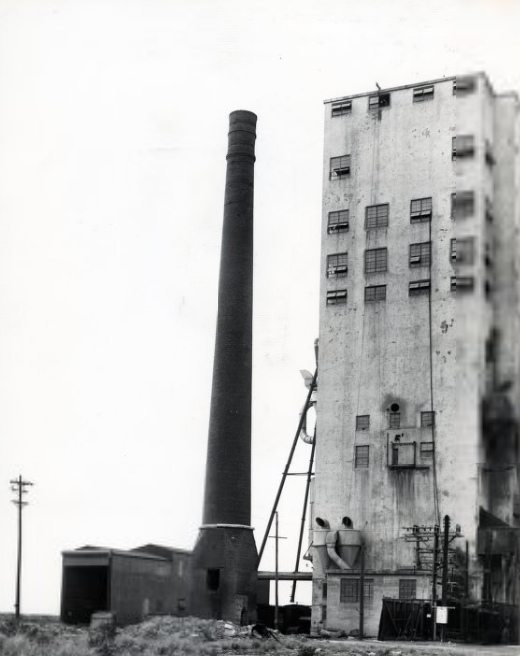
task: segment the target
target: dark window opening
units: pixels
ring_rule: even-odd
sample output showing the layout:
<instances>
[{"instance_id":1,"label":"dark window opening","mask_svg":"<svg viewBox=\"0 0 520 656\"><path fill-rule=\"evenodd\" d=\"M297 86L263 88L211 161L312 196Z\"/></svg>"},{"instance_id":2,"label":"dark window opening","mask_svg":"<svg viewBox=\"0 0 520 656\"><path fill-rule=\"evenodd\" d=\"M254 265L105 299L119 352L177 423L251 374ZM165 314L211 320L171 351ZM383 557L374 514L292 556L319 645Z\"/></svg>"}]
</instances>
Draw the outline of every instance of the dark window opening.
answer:
<instances>
[{"instance_id":1,"label":"dark window opening","mask_svg":"<svg viewBox=\"0 0 520 656\"><path fill-rule=\"evenodd\" d=\"M216 591L219 589L220 581L220 569L207 569L207 578L206 580L207 584L207 588L212 591Z\"/></svg>"},{"instance_id":2,"label":"dark window opening","mask_svg":"<svg viewBox=\"0 0 520 656\"><path fill-rule=\"evenodd\" d=\"M379 93L374 95L369 96L369 109L374 109L388 107L390 106L390 93Z\"/></svg>"}]
</instances>

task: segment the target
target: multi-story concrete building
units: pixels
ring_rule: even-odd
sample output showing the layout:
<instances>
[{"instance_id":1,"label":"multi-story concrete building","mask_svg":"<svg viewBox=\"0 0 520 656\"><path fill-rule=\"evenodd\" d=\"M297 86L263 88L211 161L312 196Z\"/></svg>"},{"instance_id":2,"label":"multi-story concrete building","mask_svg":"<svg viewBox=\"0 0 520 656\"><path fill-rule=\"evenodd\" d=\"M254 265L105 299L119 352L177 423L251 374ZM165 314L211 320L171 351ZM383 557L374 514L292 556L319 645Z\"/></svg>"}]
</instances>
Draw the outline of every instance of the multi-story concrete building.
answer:
<instances>
[{"instance_id":1,"label":"multi-story concrete building","mask_svg":"<svg viewBox=\"0 0 520 656\"><path fill-rule=\"evenodd\" d=\"M518 488L517 413L519 385L519 294L517 268L519 253L519 99L515 94L496 94L484 73L470 76L447 78L339 98L325 102L325 126L320 321L318 431L312 511L314 555L313 592L313 627L349 630L359 627L361 575L363 579L364 630L372 636L378 632L383 598L432 600L432 563L439 563L438 580L441 584L444 516L450 516L450 549L444 591L450 600L510 604L518 602ZM434 560L436 525L439 550ZM440 600L443 590L435 586L435 596Z\"/></svg>"}]
</instances>

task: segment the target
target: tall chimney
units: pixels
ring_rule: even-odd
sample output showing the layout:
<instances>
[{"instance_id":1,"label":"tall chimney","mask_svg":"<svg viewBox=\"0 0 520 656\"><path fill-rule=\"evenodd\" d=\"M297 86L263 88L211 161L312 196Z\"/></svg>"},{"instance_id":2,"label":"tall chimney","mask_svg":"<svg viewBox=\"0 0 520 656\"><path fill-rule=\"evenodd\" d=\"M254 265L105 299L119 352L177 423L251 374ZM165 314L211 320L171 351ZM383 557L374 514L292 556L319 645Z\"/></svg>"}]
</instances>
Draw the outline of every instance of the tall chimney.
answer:
<instances>
[{"instance_id":1,"label":"tall chimney","mask_svg":"<svg viewBox=\"0 0 520 656\"><path fill-rule=\"evenodd\" d=\"M257 552L250 522L251 490L251 417L253 263L253 215L256 114L241 110L230 113L224 212L218 297L218 310L208 442L203 521L193 553L191 611L196 616L228 620L241 623L254 621L256 612Z\"/></svg>"}]
</instances>

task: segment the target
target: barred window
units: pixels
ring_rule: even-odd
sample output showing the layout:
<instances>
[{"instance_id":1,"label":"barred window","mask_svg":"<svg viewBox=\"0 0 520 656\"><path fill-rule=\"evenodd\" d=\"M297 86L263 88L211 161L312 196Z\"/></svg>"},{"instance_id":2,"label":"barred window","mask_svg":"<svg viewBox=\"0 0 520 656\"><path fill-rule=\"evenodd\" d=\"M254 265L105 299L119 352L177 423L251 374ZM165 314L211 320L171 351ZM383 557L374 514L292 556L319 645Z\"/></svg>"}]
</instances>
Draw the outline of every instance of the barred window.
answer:
<instances>
[{"instance_id":1,"label":"barred window","mask_svg":"<svg viewBox=\"0 0 520 656\"><path fill-rule=\"evenodd\" d=\"M428 266L431 264L431 242L422 242L424 243L411 244L409 252L409 267Z\"/></svg>"},{"instance_id":2,"label":"barred window","mask_svg":"<svg viewBox=\"0 0 520 656\"><path fill-rule=\"evenodd\" d=\"M390 106L390 93L380 93L369 96L369 100L368 104L369 110L381 108Z\"/></svg>"},{"instance_id":3,"label":"barred window","mask_svg":"<svg viewBox=\"0 0 520 656\"><path fill-rule=\"evenodd\" d=\"M339 290L331 290L327 291L326 301L326 305L339 305L347 303L347 289L341 289Z\"/></svg>"},{"instance_id":4,"label":"barred window","mask_svg":"<svg viewBox=\"0 0 520 656\"><path fill-rule=\"evenodd\" d=\"M398 412L391 412L389 415L389 428L392 429L396 429L400 428L400 413Z\"/></svg>"},{"instance_id":5,"label":"barred window","mask_svg":"<svg viewBox=\"0 0 520 656\"><path fill-rule=\"evenodd\" d=\"M451 260L455 259L460 264L474 264L475 246L475 241L473 237L462 238L452 239L452 251Z\"/></svg>"},{"instance_id":6,"label":"barred window","mask_svg":"<svg viewBox=\"0 0 520 656\"><path fill-rule=\"evenodd\" d=\"M432 213L432 197L425 197L427 198L415 199L411 201L411 206L410 223L418 223L428 221L431 219Z\"/></svg>"},{"instance_id":7,"label":"barred window","mask_svg":"<svg viewBox=\"0 0 520 656\"><path fill-rule=\"evenodd\" d=\"M454 93L459 96L469 94L475 91L476 86L476 82L475 78L471 76L460 77L460 75L454 83Z\"/></svg>"},{"instance_id":8,"label":"barred window","mask_svg":"<svg viewBox=\"0 0 520 656\"><path fill-rule=\"evenodd\" d=\"M374 285L365 287L365 302L371 302L382 301L386 300L386 285Z\"/></svg>"},{"instance_id":9,"label":"barred window","mask_svg":"<svg viewBox=\"0 0 520 656\"><path fill-rule=\"evenodd\" d=\"M465 158L474 156L475 150L475 139L473 135L459 135L452 138L452 159Z\"/></svg>"},{"instance_id":10,"label":"barred window","mask_svg":"<svg viewBox=\"0 0 520 656\"><path fill-rule=\"evenodd\" d=\"M330 234L342 231L347 231L349 228L349 209L345 210L342 210L330 212L328 216L328 233Z\"/></svg>"},{"instance_id":11,"label":"barred window","mask_svg":"<svg viewBox=\"0 0 520 656\"><path fill-rule=\"evenodd\" d=\"M433 411L425 411L421 412L421 427L429 427L434 426L435 422L435 412Z\"/></svg>"},{"instance_id":12,"label":"barred window","mask_svg":"<svg viewBox=\"0 0 520 656\"><path fill-rule=\"evenodd\" d=\"M340 276L344 276L348 273L347 258L347 253L340 253L328 255L327 260L327 271L326 273L327 277Z\"/></svg>"},{"instance_id":13,"label":"barred window","mask_svg":"<svg viewBox=\"0 0 520 656\"><path fill-rule=\"evenodd\" d=\"M330 159L330 169L329 178L332 179L347 176L350 174L351 156L349 155L343 155L345 156L334 157Z\"/></svg>"},{"instance_id":14,"label":"barred window","mask_svg":"<svg viewBox=\"0 0 520 656\"><path fill-rule=\"evenodd\" d=\"M416 579L399 579L399 599L406 600L416 599Z\"/></svg>"},{"instance_id":15,"label":"barred window","mask_svg":"<svg viewBox=\"0 0 520 656\"><path fill-rule=\"evenodd\" d=\"M419 280L417 281L413 281L409 283L409 296L416 296L426 294L426 295L430 293L430 280Z\"/></svg>"},{"instance_id":16,"label":"barred window","mask_svg":"<svg viewBox=\"0 0 520 656\"><path fill-rule=\"evenodd\" d=\"M450 290L453 292L468 292L473 291L474 287L474 278L470 276L452 276L450 283Z\"/></svg>"},{"instance_id":17,"label":"barred window","mask_svg":"<svg viewBox=\"0 0 520 656\"><path fill-rule=\"evenodd\" d=\"M342 578L340 581L340 603L354 603L359 602L360 594L360 579ZM373 600L373 579L364 579L364 600Z\"/></svg>"},{"instance_id":18,"label":"barred window","mask_svg":"<svg viewBox=\"0 0 520 656\"><path fill-rule=\"evenodd\" d=\"M370 229L384 227L388 227L389 209L389 204L381 204L379 205L368 206L366 209L365 228Z\"/></svg>"},{"instance_id":19,"label":"barred window","mask_svg":"<svg viewBox=\"0 0 520 656\"><path fill-rule=\"evenodd\" d=\"M354 463L355 468L369 468L369 445L362 445L360 446L355 446L355 465Z\"/></svg>"},{"instance_id":20,"label":"barred window","mask_svg":"<svg viewBox=\"0 0 520 656\"><path fill-rule=\"evenodd\" d=\"M370 421L370 415L359 415L357 416L356 417L356 430L367 430L369 429Z\"/></svg>"},{"instance_id":21,"label":"barred window","mask_svg":"<svg viewBox=\"0 0 520 656\"><path fill-rule=\"evenodd\" d=\"M352 103L350 100L346 100L336 103L332 104L331 112L331 116L334 117L350 113L352 108Z\"/></svg>"},{"instance_id":22,"label":"barred window","mask_svg":"<svg viewBox=\"0 0 520 656\"><path fill-rule=\"evenodd\" d=\"M433 84L428 86L420 87L413 89L413 102L415 103L433 99L434 95L434 88Z\"/></svg>"},{"instance_id":23,"label":"barred window","mask_svg":"<svg viewBox=\"0 0 520 656\"><path fill-rule=\"evenodd\" d=\"M387 272L387 248L379 248L377 249L371 249L365 251L365 273Z\"/></svg>"},{"instance_id":24,"label":"barred window","mask_svg":"<svg viewBox=\"0 0 520 656\"><path fill-rule=\"evenodd\" d=\"M433 457L434 449L434 443L432 442L424 442L420 443L420 453L421 457L426 458L431 458Z\"/></svg>"},{"instance_id":25,"label":"barred window","mask_svg":"<svg viewBox=\"0 0 520 656\"><path fill-rule=\"evenodd\" d=\"M465 218L474 214L475 208L475 195L473 191L463 191L452 194L452 215L456 218Z\"/></svg>"}]
</instances>

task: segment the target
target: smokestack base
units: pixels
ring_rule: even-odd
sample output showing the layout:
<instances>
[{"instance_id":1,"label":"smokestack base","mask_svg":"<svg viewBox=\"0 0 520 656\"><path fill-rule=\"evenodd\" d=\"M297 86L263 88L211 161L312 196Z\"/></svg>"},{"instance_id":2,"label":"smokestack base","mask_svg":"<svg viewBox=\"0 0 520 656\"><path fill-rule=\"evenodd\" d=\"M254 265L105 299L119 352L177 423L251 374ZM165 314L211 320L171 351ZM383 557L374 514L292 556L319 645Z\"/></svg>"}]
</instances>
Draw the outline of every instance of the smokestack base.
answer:
<instances>
[{"instance_id":1,"label":"smokestack base","mask_svg":"<svg viewBox=\"0 0 520 656\"><path fill-rule=\"evenodd\" d=\"M234 524L201 525L192 558L191 613L198 617L208 619L221 619L241 625L256 623L257 587L258 583L257 566L258 557L252 527Z\"/></svg>"}]
</instances>

